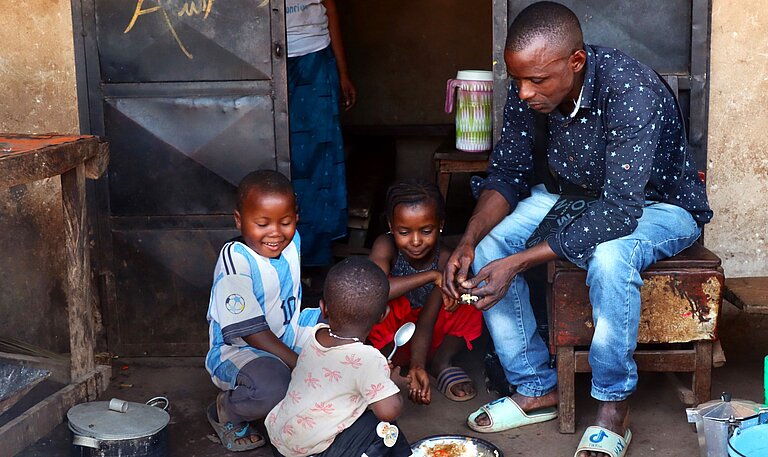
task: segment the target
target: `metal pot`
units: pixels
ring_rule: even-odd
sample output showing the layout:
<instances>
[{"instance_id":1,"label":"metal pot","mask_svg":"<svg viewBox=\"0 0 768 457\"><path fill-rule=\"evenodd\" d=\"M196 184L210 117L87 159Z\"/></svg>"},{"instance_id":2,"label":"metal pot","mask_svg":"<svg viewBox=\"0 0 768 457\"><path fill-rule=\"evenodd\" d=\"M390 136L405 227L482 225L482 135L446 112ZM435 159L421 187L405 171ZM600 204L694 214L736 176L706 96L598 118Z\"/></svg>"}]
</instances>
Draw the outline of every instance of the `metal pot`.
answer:
<instances>
[{"instance_id":1,"label":"metal pot","mask_svg":"<svg viewBox=\"0 0 768 457\"><path fill-rule=\"evenodd\" d=\"M78 457L166 457L168 453L168 440L166 427L170 420L167 410L169 403L165 397L155 397L145 404L113 399L109 401L93 402L76 405L67 412L67 417L73 437L71 456Z\"/></svg>"},{"instance_id":2,"label":"metal pot","mask_svg":"<svg viewBox=\"0 0 768 457\"><path fill-rule=\"evenodd\" d=\"M720 399L703 403L694 408L686 408L688 423L695 423L698 437L701 457L728 457L728 441L731 435L736 428L757 424L761 413L768 411L765 406L746 400L732 399L730 393L723 393Z\"/></svg>"}]
</instances>

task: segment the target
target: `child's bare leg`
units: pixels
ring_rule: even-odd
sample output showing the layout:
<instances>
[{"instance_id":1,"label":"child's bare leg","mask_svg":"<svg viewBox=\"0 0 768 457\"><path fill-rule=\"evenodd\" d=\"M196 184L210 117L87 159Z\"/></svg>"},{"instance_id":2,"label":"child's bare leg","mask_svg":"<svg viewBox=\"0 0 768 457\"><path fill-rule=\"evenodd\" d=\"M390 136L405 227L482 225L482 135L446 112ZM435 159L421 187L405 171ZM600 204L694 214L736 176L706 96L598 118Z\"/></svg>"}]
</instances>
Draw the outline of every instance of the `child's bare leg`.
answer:
<instances>
[{"instance_id":1,"label":"child's bare leg","mask_svg":"<svg viewBox=\"0 0 768 457\"><path fill-rule=\"evenodd\" d=\"M455 356L466 347L465 339L451 335L446 335L441 344L435 352L432 358L431 365L431 374L436 377L445 369L452 366L452 361ZM451 393L459 397L475 394L475 389L471 381L457 384L451 387Z\"/></svg>"}]
</instances>

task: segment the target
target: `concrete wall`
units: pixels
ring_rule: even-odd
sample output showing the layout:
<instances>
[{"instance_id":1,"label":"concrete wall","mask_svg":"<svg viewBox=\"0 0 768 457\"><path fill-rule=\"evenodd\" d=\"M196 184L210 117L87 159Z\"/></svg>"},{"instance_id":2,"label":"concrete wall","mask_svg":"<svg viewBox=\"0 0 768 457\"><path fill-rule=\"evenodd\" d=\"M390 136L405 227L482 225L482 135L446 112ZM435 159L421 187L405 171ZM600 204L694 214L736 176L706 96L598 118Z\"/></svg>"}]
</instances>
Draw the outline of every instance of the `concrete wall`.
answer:
<instances>
[{"instance_id":1,"label":"concrete wall","mask_svg":"<svg viewBox=\"0 0 768 457\"><path fill-rule=\"evenodd\" d=\"M78 133L78 121L71 10L69 0L26 0L17 7L5 8L3 14L3 29L0 44L0 131L7 132L45 133L49 132Z\"/></svg>"},{"instance_id":2,"label":"concrete wall","mask_svg":"<svg viewBox=\"0 0 768 457\"><path fill-rule=\"evenodd\" d=\"M62 214L59 179L55 178L0 190L0 316L0 336L12 336L47 349L62 352L68 351L67 315L62 286L64 279ZM75 133L79 132L70 0L26 0L17 6L3 9L3 27L0 43L0 132L27 133L45 133L50 132Z\"/></svg>"},{"instance_id":3,"label":"concrete wall","mask_svg":"<svg viewBox=\"0 0 768 457\"><path fill-rule=\"evenodd\" d=\"M763 0L713 0L712 15L711 69L708 141L708 184L710 201L715 212L715 217L705 230L705 244L723 258L726 276L733 277L768 275L768 159L768 33L768 4Z\"/></svg>"}]
</instances>

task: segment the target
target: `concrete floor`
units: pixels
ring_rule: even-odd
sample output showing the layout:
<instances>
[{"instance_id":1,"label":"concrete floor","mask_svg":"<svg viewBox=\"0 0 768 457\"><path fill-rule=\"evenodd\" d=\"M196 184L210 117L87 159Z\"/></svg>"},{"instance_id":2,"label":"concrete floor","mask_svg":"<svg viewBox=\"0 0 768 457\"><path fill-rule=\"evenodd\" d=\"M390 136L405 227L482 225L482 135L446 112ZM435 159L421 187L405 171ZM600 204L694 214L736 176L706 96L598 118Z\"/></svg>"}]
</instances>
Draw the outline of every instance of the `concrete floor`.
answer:
<instances>
[{"instance_id":1,"label":"concrete floor","mask_svg":"<svg viewBox=\"0 0 768 457\"><path fill-rule=\"evenodd\" d=\"M205 405L214 399L216 392L203 367L203 358L144 358L140 359L116 359L113 368L113 378L104 399L115 397L131 401L143 401L161 394L171 399L171 422L169 426L172 457L247 455L257 457L272 456L267 447L246 453L228 453L217 443L203 413ZM669 457L692 457L698 455L697 435L686 419L685 408L677 399L674 388L665 374L641 373L638 390L632 398L631 425L634 436L627 455L631 457L654 455ZM721 320L721 339L728 358L726 365L713 371L713 397L727 390L735 398L763 401L762 382L763 358L768 348L768 315L747 315L726 303ZM572 456L583 431L594 415L596 404L588 395L589 376L581 373L577 378L577 433L572 435L558 434L556 420L506 432L481 436L499 446L506 456ZM461 361L482 391L475 399L464 403L454 403L435 392L433 404L425 407L408 404L399 422L411 442L433 434L454 434L477 435L465 425L466 415L494 397L484 391L482 356L477 352L463 357ZM65 423L21 453L18 457L68 457L70 437Z\"/></svg>"}]
</instances>

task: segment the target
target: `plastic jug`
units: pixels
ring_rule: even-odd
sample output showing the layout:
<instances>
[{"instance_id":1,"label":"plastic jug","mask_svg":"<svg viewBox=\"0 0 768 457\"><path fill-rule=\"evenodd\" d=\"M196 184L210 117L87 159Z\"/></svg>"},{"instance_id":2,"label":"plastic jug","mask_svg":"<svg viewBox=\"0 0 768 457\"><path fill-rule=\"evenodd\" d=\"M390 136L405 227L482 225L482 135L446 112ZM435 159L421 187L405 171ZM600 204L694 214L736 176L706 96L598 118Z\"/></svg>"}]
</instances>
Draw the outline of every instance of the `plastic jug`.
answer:
<instances>
[{"instance_id":1,"label":"plastic jug","mask_svg":"<svg viewBox=\"0 0 768 457\"><path fill-rule=\"evenodd\" d=\"M454 103L454 93L456 93L456 149L469 152L480 152L490 150L492 145L492 111L493 89L493 75L491 71L479 70L459 70L455 79L447 80L445 111L448 113L452 112Z\"/></svg>"}]
</instances>

